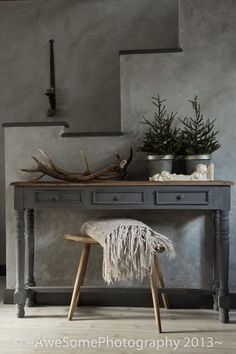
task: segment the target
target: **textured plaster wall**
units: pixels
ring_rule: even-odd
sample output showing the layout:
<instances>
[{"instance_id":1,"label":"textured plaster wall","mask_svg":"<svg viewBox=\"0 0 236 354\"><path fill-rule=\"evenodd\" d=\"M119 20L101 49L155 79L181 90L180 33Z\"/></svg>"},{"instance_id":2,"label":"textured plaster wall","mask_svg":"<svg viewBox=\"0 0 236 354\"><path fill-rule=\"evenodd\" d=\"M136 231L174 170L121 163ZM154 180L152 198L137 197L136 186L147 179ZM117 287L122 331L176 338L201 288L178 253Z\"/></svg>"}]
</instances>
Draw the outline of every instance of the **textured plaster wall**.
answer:
<instances>
[{"instance_id":1,"label":"textured plaster wall","mask_svg":"<svg viewBox=\"0 0 236 354\"><path fill-rule=\"evenodd\" d=\"M205 230L210 235L209 221L199 213L182 212L168 213L158 211L154 212L132 211L127 212L117 211L96 211L66 210L61 209L53 210L36 210L36 280L39 285L71 285L79 255L79 247L62 239L63 234L70 232L78 232L83 221L97 215L128 215L140 219L169 236L176 242L176 249L179 256L171 264L162 256L165 266L166 282L174 286L183 286L189 283L196 287L202 284L207 286L210 273L210 246L211 242L205 242L203 237ZM34 153L39 145L55 157L57 163L71 169L79 169L80 164L79 150L83 149L86 153L90 164L94 168L98 167L110 160L115 151L119 151L124 155L128 151L130 143L136 145L136 136L139 132L139 126L133 127L132 116L124 121L124 127L127 134L123 137L104 138L86 138L80 139L60 138L61 127L6 128L6 167L7 183L6 187L7 207L7 287L14 287L15 272L14 249L15 219L13 208L13 190L8 184L12 181L27 178L19 169L23 166L33 166L32 160L29 155L29 149ZM88 275L85 285L103 285L101 277L101 250L95 247L93 256L89 260ZM137 155L132 167L133 177L140 176L140 170L145 170L142 162L138 160ZM173 272L172 269L178 269L178 272ZM16 144L11 144L13 139ZM195 256L193 260L193 248ZM131 283L123 285L131 286ZM114 284L118 286L122 284Z\"/></svg>"},{"instance_id":2,"label":"textured plaster wall","mask_svg":"<svg viewBox=\"0 0 236 354\"><path fill-rule=\"evenodd\" d=\"M19 170L23 166L31 166L30 153L40 146L44 148L64 167L75 169L80 163L78 151L82 149L87 153L91 166L95 167L107 162L115 151L119 150L124 153L131 142L135 147L141 139L143 127L140 123L143 113L152 114L151 96L158 92L168 100L170 109L178 110L180 114L189 113L187 99L197 92L202 102L203 110L211 117L216 119L216 125L219 130L222 147L214 156L217 178L235 179L235 150L236 122L235 118L236 104L235 98L236 84L235 38L236 30L235 18L236 14L236 1L224 0L217 1L209 0L181 1L181 40L184 53L128 56L121 57L121 105L122 127L125 135L121 137L69 139L59 137L63 128L6 128L6 185L7 207L7 268L8 272L7 287L14 287L15 278L14 241L13 191L8 186L10 181L26 178ZM211 215L198 212L131 211L127 213L123 213L140 219L169 236L176 244L177 258L170 263L162 256L162 262L165 268L165 277L168 286L206 287L211 285L212 236L211 223ZM59 210L45 210L36 212L36 242L37 246L36 263L36 279L38 284L71 285L79 254L78 248L62 240L63 232L78 231L82 221L95 215L103 215L103 212L94 212ZM235 234L236 230L235 215L236 200L233 192L232 202L230 273L230 289L236 288L236 263L234 255L236 246ZM103 285L100 273L101 250L97 249L89 262L87 285ZM131 178L145 176L145 166L142 154L137 153L131 168ZM134 284L121 284L129 287Z\"/></svg>"},{"instance_id":3,"label":"textured plaster wall","mask_svg":"<svg viewBox=\"0 0 236 354\"><path fill-rule=\"evenodd\" d=\"M9 1L0 3L0 44L2 49L0 53L1 64L4 69L1 76L5 84L1 99L2 105L0 112L4 115L7 110L8 115L7 120L16 120L15 113L15 106L22 116L20 120L44 120L48 103L44 93L49 84L49 47L48 40L53 38L55 42L56 83L58 98L58 109L57 118L68 121L72 131L115 131L120 130L120 87L119 50L171 48L178 46L178 0L44 0L17 2Z\"/></svg>"},{"instance_id":4,"label":"textured plaster wall","mask_svg":"<svg viewBox=\"0 0 236 354\"><path fill-rule=\"evenodd\" d=\"M214 154L214 161L216 169L216 178L235 180L236 172L236 146L235 142L236 134L236 121L235 117L236 107L236 48L235 44L236 28L235 18L236 14L236 2L232 0L223 0L217 1L209 0L181 0L180 5L180 45L183 49L184 53L135 56L125 56L121 58L122 114L123 118L128 117L132 120L134 131L141 129L138 118L144 114L150 117L151 102L150 97L156 93L167 99L169 109L176 111L183 116L191 113L190 104L186 101L197 94L201 101L203 111L211 118L216 120L216 127L219 131L219 139L222 145L221 149ZM233 188L232 199L231 224L230 277L230 287L236 289L236 263L234 255L236 250L236 221L235 217L236 209L236 199L235 188ZM195 250L199 241L194 229L190 229L190 233L187 239L190 244L190 248L183 242L182 247L183 256L180 264L191 272L192 276L199 276L199 268L189 264L185 257L185 252L200 257ZM182 282L189 285L196 282L196 278L192 280L182 272ZM173 224L178 220L178 216L172 214ZM206 245L210 246L207 241L201 248L202 253ZM210 256L210 248L206 248L205 253ZM202 268L205 272L211 268ZM195 226L200 224L197 220Z\"/></svg>"},{"instance_id":5,"label":"textured plaster wall","mask_svg":"<svg viewBox=\"0 0 236 354\"><path fill-rule=\"evenodd\" d=\"M178 0L44 0L30 1L0 1L0 86L1 90L0 105L0 122L37 121L47 120L45 113L48 107L48 101L44 93L49 84L49 39L55 39L56 79L57 95L57 115L55 119L69 122L71 131L120 131L120 81L119 50L134 49L169 48L178 47ZM3 145L3 131L0 129L0 179L4 180ZM0 264L4 264L4 240L0 241ZM0 202L0 219L4 221L4 196ZM0 222L0 235L4 235L4 223ZM0 186L0 192L3 197L3 182Z\"/></svg>"}]
</instances>

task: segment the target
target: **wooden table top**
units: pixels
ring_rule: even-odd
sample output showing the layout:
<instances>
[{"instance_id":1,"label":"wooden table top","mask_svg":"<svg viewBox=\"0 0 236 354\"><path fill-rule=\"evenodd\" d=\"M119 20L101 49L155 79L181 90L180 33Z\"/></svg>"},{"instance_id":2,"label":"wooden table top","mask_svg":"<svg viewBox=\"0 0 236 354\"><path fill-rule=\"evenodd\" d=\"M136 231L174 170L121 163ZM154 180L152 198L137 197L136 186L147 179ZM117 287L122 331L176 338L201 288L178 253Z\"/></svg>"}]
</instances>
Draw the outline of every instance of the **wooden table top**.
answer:
<instances>
[{"instance_id":1,"label":"wooden table top","mask_svg":"<svg viewBox=\"0 0 236 354\"><path fill-rule=\"evenodd\" d=\"M98 187L101 186L115 186L113 187L120 186L150 186L171 185L178 186L182 185L186 186L190 185L194 185L198 186L200 185L215 186L231 186L236 183L233 181L220 180L208 181L147 181L149 180L143 181L133 181L129 180L115 181L116 180L110 181L94 181L77 183L70 182L56 181L34 181L19 181L13 182L9 185L16 187L68 187L75 186L73 187L90 186Z\"/></svg>"}]
</instances>

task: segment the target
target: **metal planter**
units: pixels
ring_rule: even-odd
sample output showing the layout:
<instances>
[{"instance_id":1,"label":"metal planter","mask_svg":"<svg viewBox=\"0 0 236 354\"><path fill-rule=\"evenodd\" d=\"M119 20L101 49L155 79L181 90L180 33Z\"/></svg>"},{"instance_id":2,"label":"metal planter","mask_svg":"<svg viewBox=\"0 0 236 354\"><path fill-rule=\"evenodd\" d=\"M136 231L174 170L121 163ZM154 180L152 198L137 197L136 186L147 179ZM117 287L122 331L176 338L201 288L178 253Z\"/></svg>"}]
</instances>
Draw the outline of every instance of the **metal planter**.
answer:
<instances>
[{"instance_id":1,"label":"metal planter","mask_svg":"<svg viewBox=\"0 0 236 354\"><path fill-rule=\"evenodd\" d=\"M203 164L208 166L211 162L211 155L207 155L207 154L205 155L188 155L184 156L185 164L185 171L187 175L191 175L196 169L196 166L199 164Z\"/></svg>"},{"instance_id":2,"label":"metal planter","mask_svg":"<svg viewBox=\"0 0 236 354\"><path fill-rule=\"evenodd\" d=\"M146 158L149 177L151 177L156 174L163 172L161 171L166 171L170 173L172 173L172 168L174 159L174 155L159 155L153 154L151 155L147 155Z\"/></svg>"}]
</instances>

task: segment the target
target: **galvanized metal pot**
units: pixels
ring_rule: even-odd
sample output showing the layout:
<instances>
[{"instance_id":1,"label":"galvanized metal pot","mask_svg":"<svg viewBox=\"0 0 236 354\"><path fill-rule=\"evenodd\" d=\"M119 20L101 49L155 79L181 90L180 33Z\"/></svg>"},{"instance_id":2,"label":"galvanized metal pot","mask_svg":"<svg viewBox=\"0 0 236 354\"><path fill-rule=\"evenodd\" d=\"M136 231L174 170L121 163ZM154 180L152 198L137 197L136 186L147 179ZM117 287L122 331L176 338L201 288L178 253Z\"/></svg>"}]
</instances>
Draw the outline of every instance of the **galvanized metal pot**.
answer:
<instances>
[{"instance_id":1,"label":"galvanized metal pot","mask_svg":"<svg viewBox=\"0 0 236 354\"><path fill-rule=\"evenodd\" d=\"M161 155L151 154L153 155L148 155L146 156L147 166L149 174L149 177L151 177L156 174L163 172L161 171L166 171L170 173L172 173L172 169L174 157L174 155Z\"/></svg>"},{"instance_id":2,"label":"galvanized metal pot","mask_svg":"<svg viewBox=\"0 0 236 354\"><path fill-rule=\"evenodd\" d=\"M211 155L186 155L185 157L184 155L186 175L187 173L188 175L192 174L196 169L196 166L199 164L204 164L208 166L211 162Z\"/></svg>"}]
</instances>

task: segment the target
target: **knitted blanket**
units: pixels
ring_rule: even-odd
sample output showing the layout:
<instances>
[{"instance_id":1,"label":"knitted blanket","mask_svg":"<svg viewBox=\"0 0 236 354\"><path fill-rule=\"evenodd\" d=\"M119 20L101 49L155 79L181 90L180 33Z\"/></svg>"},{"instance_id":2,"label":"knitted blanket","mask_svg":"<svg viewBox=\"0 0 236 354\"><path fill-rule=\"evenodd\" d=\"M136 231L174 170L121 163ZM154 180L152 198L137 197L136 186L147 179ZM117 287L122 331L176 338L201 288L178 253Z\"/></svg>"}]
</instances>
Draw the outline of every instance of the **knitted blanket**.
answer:
<instances>
[{"instance_id":1,"label":"knitted blanket","mask_svg":"<svg viewBox=\"0 0 236 354\"><path fill-rule=\"evenodd\" d=\"M172 258L176 255L171 241L165 236L160 234L141 222L133 219L123 218L97 218L99 219L90 220L84 223L81 228L81 232L95 239L103 248L103 265L102 274L104 279L108 284L114 281L118 281L136 278L141 280L145 277L147 269L151 266L155 253L165 250L168 256Z\"/></svg>"}]
</instances>

